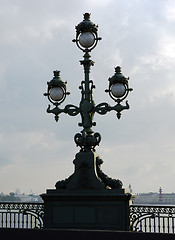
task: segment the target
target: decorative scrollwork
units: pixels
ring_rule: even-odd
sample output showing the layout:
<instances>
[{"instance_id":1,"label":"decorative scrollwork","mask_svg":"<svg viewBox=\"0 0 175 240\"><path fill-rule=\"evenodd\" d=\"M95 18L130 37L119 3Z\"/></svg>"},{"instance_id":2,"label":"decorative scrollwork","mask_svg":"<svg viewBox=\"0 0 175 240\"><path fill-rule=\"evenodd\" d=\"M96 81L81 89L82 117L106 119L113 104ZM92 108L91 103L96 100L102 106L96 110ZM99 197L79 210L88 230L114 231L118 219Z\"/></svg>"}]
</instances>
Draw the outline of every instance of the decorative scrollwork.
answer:
<instances>
[{"instance_id":1,"label":"decorative scrollwork","mask_svg":"<svg viewBox=\"0 0 175 240\"><path fill-rule=\"evenodd\" d=\"M105 103L101 103L97 105L94 109L94 111L98 113L99 114L103 115L112 110L116 111L117 113L117 118L120 119L121 117L121 111L126 110L124 109L129 109L129 105L127 100L126 103L126 105L124 106L119 103L121 102L120 99L119 100L118 98L117 103L116 105L111 107L109 104L104 102Z\"/></svg>"},{"instance_id":2,"label":"decorative scrollwork","mask_svg":"<svg viewBox=\"0 0 175 240\"><path fill-rule=\"evenodd\" d=\"M80 111L80 109L79 108L75 106L70 104L66 106L65 107L64 109L60 109L56 104L55 102L56 107L52 109L50 109L50 105L48 105L47 112L48 113L53 113L55 115L55 119L57 123L59 119L59 114L63 112L69 114L71 116L76 116Z\"/></svg>"},{"instance_id":3,"label":"decorative scrollwork","mask_svg":"<svg viewBox=\"0 0 175 240\"><path fill-rule=\"evenodd\" d=\"M64 109L64 112L71 116L77 116L75 115L79 114L80 110L79 108L73 105L69 104L70 105L66 105Z\"/></svg>"},{"instance_id":4,"label":"decorative scrollwork","mask_svg":"<svg viewBox=\"0 0 175 240\"><path fill-rule=\"evenodd\" d=\"M79 88L81 91L82 95L80 103L80 111L82 122L78 125L81 126L85 128L92 128L90 127L97 125L95 124L97 123L93 122L94 110L93 110L95 105L93 99L92 93L94 88L95 88L95 85L94 85L92 80L89 80L89 84L88 86L89 90L87 92L85 81L83 81L81 82L81 86Z\"/></svg>"},{"instance_id":5,"label":"decorative scrollwork","mask_svg":"<svg viewBox=\"0 0 175 240\"><path fill-rule=\"evenodd\" d=\"M109 110L110 112L110 107L108 103L102 103L98 104L95 108L95 112L97 112L99 114L103 115L107 113Z\"/></svg>"},{"instance_id":6,"label":"decorative scrollwork","mask_svg":"<svg viewBox=\"0 0 175 240\"><path fill-rule=\"evenodd\" d=\"M109 177L105 174L103 172L101 169L101 164L103 163L102 159L101 159L98 157L97 156L96 163L96 168L98 177L101 179L104 184L105 184L106 188L117 189L121 189L123 185L122 181L121 181L118 179L113 179Z\"/></svg>"},{"instance_id":7,"label":"decorative scrollwork","mask_svg":"<svg viewBox=\"0 0 175 240\"><path fill-rule=\"evenodd\" d=\"M105 174L103 172L101 169L101 165L103 162L103 160L101 158L97 157L96 160L96 169L97 177L102 181L100 182L104 183L106 189L121 189L123 185L123 183L118 179L113 179L109 177ZM64 180L58 181L55 186L57 190L58 189L66 189L67 185L71 180L73 176L75 173L72 174L72 175ZM82 134L79 134L79 138L80 136ZM83 165L82 167L84 167Z\"/></svg>"},{"instance_id":8,"label":"decorative scrollwork","mask_svg":"<svg viewBox=\"0 0 175 240\"><path fill-rule=\"evenodd\" d=\"M163 232L174 233L175 231L175 227L174 223L175 219L175 207L173 206L156 206L158 205L151 206L135 205L131 205L130 210L130 211L131 231L154 232Z\"/></svg>"},{"instance_id":9,"label":"decorative scrollwork","mask_svg":"<svg viewBox=\"0 0 175 240\"><path fill-rule=\"evenodd\" d=\"M12 210L32 210L43 211L44 209L44 205L41 203L21 203L15 202L9 203L5 202L1 202L0 205L0 211L1 209Z\"/></svg>"},{"instance_id":10,"label":"decorative scrollwork","mask_svg":"<svg viewBox=\"0 0 175 240\"><path fill-rule=\"evenodd\" d=\"M72 174L72 175L65 179L66 180L61 180L56 183L55 185L56 189L66 189L67 182L68 184L74 174Z\"/></svg>"},{"instance_id":11,"label":"decorative scrollwork","mask_svg":"<svg viewBox=\"0 0 175 240\"><path fill-rule=\"evenodd\" d=\"M16 203L18 202L12 203L2 203L1 201L0 206L0 217L2 220L0 224L1 224L1 228L13 227L14 228L42 228L43 226L44 208L44 204L40 203ZM1 213L3 217L1 217ZM30 221L29 223L29 219L30 217Z\"/></svg>"},{"instance_id":12,"label":"decorative scrollwork","mask_svg":"<svg viewBox=\"0 0 175 240\"><path fill-rule=\"evenodd\" d=\"M94 151L96 146L99 145L99 144L101 140L101 136L100 134L96 132L96 133L88 135L89 134L83 133L84 134L77 133L74 138L75 143L81 148L81 151L87 151L92 150Z\"/></svg>"},{"instance_id":13,"label":"decorative scrollwork","mask_svg":"<svg viewBox=\"0 0 175 240\"><path fill-rule=\"evenodd\" d=\"M62 111L62 109L60 109L57 105L55 108L51 109L49 108L52 106L48 105L47 112L48 113L53 113L55 116L55 120L57 123L59 119L59 115Z\"/></svg>"},{"instance_id":14,"label":"decorative scrollwork","mask_svg":"<svg viewBox=\"0 0 175 240\"><path fill-rule=\"evenodd\" d=\"M123 111L125 109L129 109L129 105L127 100L126 103L126 105L124 106L119 103L117 104L113 107L111 107L111 110L115 110L117 113L117 118L120 119L121 117L121 111Z\"/></svg>"}]
</instances>

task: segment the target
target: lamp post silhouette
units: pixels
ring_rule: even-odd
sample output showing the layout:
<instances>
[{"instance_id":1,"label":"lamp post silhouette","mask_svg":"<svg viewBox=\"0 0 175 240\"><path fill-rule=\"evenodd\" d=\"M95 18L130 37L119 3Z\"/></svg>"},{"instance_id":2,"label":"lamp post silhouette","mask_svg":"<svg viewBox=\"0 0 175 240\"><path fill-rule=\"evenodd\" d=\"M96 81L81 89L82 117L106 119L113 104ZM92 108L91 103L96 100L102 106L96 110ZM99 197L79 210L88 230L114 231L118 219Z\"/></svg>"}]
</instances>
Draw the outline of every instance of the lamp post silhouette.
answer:
<instances>
[{"instance_id":1,"label":"lamp post silhouette","mask_svg":"<svg viewBox=\"0 0 175 240\"><path fill-rule=\"evenodd\" d=\"M90 80L90 70L94 63L91 59L90 53L97 45L101 39L98 35L98 26L93 23L90 19L90 13L84 13L84 20L76 26L76 37L73 41L84 54L84 59L79 62L84 67L84 79L81 83L79 88L81 92L81 99L78 107L70 103L63 108L59 107L69 94L66 86L67 82L62 82L60 75L60 71L54 71L54 78L46 84L48 85L47 92L43 95L47 96L49 101L53 104L53 108L49 105L46 111L55 115L55 120L58 121L61 113L64 113L73 116L80 114L81 118L81 121L78 125L83 128L81 132L75 134L74 139L77 146L80 147L80 151L77 153L73 162L75 166L75 171L71 176L64 180L59 180L56 184L56 190L48 191L46 195L42 195L43 199L48 203L51 199L55 199L59 202L65 193L66 194L65 200L69 206L71 201L72 212L76 212L76 208L72 202L73 196L76 199L77 190L79 195L79 199L83 199L88 193L88 200L94 195L96 190L96 196L99 202L104 201L104 197L98 198L104 194L114 194L117 202L120 194L129 201L131 197L131 194L128 195L123 192L118 193L118 192L113 193L110 189L122 189L123 183L118 179L113 179L104 174L101 168L102 160L96 152L95 147L100 144L101 138L100 133L92 131L92 127L97 124L93 120L95 114L104 115L111 111L115 111L118 119L120 119L122 110L129 109L129 103L126 101L125 105L120 104L127 97L129 92L133 90L128 85L129 78L124 77L121 71L121 67L116 66L114 75L108 79L108 87L105 91L114 101L116 105L112 106L105 102L100 103L96 105L93 99L93 90L96 88L92 80ZM49 227L51 226L47 219L45 226ZM86 209L84 202L82 208L82 209ZM71 194L71 199L66 195ZM74 221L73 227L77 227ZM58 225L64 228L64 224ZM96 218L99 218L99 214L97 214ZM67 226L72 227L69 223ZM81 214L85 211L81 210ZM88 226L81 225L86 228ZM105 212L103 217L106 217ZM104 193L107 189L108 191Z\"/></svg>"},{"instance_id":2,"label":"lamp post silhouette","mask_svg":"<svg viewBox=\"0 0 175 240\"><path fill-rule=\"evenodd\" d=\"M68 104L62 109L59 107L69 93L66 88L66 82L63 82L60 77L60 71L54 71L54 76L52 80L46 84L48 84L47 93L44 94L55 107L52 110L50 104L46 112L55 114L55 120L58 121L60 113L65 113L71 116L75 116L80 114L81 118L80 127L84 127L81 133L77 133L74 138L76 145L80 147L81 158L85 157L93 160L92 165L94 165L92 170L93 174L100 183L104 183L104 187L110 187L106 182L110 182L108 177L102 177L102 172L98 170L102 162L98 156L93 157L95 154L95 147L101 142L101 134L93 131L91 127L97 125L93 120L94 114L97 113L103 115L113 110L117 112L117 118L120 119L122 110L129 109L129 105L127 101L125 106L121 105L121 103L128 95L128 93L133 89L129 88L128 82L129 78L124 77L119 66L116 67L114 75L108 79L109 83L108 89L105 90L116 103L113 107L105 102L95 105L93 98L93 90L95 86L92 80L90 80L90 69L94 64L89 53L94 49L101 38L98 35L98 26L93 23L90 19L90 13L84 13L84 20L76 26L76 37L73 41L84 53L84 60L80 61L80 63L84 68L84 81L82 81L79 88L81 91L81 100L79 106ZM89 164L81 161L82 171L80 170L80 166L75 172L73 176L65 181L57 182L57 188L62 187L66 188L67 183L71 188L70 180L78 173L82 172L83 175L86 173L88 179ZM114 188L121 188L122 185L121 181L111 180L111 183ZM95 188L95 182L93 187L89 181L84 181L84 184L81 188ZM82 186L81 177L79 173L79 179ZM101 178L99 177L101 172ZM78 187L78 181L76 188Z\"/></svg>"}]
</instances>

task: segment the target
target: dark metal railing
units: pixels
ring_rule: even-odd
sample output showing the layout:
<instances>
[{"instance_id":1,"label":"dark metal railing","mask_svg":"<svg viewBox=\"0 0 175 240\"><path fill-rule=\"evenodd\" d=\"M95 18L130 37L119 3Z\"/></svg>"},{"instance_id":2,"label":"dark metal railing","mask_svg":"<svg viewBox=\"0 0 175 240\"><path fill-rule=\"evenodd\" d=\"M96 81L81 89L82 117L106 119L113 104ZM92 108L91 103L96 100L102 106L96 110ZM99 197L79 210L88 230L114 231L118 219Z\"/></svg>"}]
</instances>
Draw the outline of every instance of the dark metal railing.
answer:
<instances>
[{"instance_id":1,"label":"dark metal railing","mask_svg":"<svg viewBox=\"0 0 175 240\"><path fill-rule=\"evenodd\" d=\"M131 205L130 210L131 230L132 231L149 232L158 233L175 233L175 206L161 205L162 206L150 205Z\"/></svg>"},{"instance_id":2,"label":"dark metal railing","mask_svg":"<svg viewBox=\"0 0 175 240\"><path fill-rule=\"evenodd\" d=\"M161 205L162 206L154 205L132 205L130 208L131 231L149 232L158 233L175 233L175 206L171 206ZM44 207L44 203L29 203L7 202L0 202L0 228L43 228Z\"/></svg>"},{"instance_id":3,"label":"dark metal railing","mask_svg":"<svg viewBox=\"0 0 175 240\"><path fill-rule=\"evenodd\" d=\"M0 228L27 228L31 229L32 228L42 228L43 226L44 206L42 203L30 203L4 202L0 202Z\"/></svg>"}]
</instances>

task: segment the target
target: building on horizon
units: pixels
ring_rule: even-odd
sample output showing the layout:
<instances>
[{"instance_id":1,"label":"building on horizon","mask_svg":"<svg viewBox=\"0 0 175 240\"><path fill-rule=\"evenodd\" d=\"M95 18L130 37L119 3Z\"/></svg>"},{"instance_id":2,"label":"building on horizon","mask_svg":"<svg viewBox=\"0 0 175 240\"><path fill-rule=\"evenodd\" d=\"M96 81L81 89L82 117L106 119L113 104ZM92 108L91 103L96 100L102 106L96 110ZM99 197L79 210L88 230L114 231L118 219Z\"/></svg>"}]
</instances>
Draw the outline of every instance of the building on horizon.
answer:
<instances>
[{"instance_id":1,"label":"building on horizon","mask_svg":"<svg viewBox=\"0 0 175 240\"><path fill-rule=\"evenodd\" d=\"M175 193L163 193L162 191L162 187L160 187L159 190L159 192L140 193L135 195L134 204L163 204L174 205L175 203Z\"/></svg>"}]
</instances>

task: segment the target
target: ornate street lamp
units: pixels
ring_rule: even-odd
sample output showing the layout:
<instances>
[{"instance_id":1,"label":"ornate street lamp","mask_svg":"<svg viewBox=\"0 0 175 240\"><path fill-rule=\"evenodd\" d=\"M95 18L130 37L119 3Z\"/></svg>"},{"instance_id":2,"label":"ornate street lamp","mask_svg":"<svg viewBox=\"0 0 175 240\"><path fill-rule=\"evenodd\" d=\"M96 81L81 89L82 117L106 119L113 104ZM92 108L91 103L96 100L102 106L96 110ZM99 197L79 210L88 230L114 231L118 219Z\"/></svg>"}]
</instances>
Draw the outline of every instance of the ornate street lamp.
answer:
<instances>
[{"instance_id":1,"label":"ornate street lamp","mask_svg":"<svg viewBox=\"0 0 175 240\"><path fill-rule=\"evenodd\" d=\"M60 113L65 113L71 116L81 115L81 121L78 125L83 128L81 132L76 134L74 138L76 145L80 147L80 152L77 154L74 162L75 166L75 171L73 175L66 180L60 181L56 184L57 189L64 188L77 189L120 188L122 187L122 182L119 180L111 179L101 171L100 166L103 162L95 152L95 147L101 142L101 134L93 132L92 127L97 124L93 121L94 114L97 113L103 115L113 110L116 111L118 119L121 117L121 112L125 109L129 109L129 105L127 101L125 106L120 103L128 96L128 93L133 89L129 88L128 82L129 78L124 77L119 66L116 67L114 75L109 80L109 86L107 90L105 90L116 103L113 107L105 102L95 105L93 98L93 90L95 86L92 80L90 80L90 69L94 64L89 53L94 49L101 38L98 35L98 26L93 23L90 19L90 13L84 13L84 20L76 26L76 37L73 41L84 53L84 58L80 63L84 68L84 78L79 88L81 91L81 100L78 106L69 104L62 108L59 107L69 93L66 88L66 82L63 82L60 77L60 71L54 71L54 77L51 81L47 83L48 85L47 93L44 94L55 107L52 110L50 104L46 112L55 114L55 120L58 121ZM88 180L83 183L81 181L82 172L86 174ZM76 159L87 159L86 163L84 162ZM88 163L88 159L93 159L91 164ZM89 165L91 168L91 174L89 174Z\"/></svg>"},{"instance_id":2,"label":"ornate street lamp","mask_svg":"<svg viewBox=\"0 0 175 240\"><path fill-rule=\"evenodd\" d=\"M44 228L71 229L83 229L114 230L129 231L130 227L130 207L133 197L127 189L122 188L122 182L118 179L112 179L102 172L101 168L102 160L96 152L95 148L101 142L101 136L98 132L94 132L91 128L97 124L93 120L95 112L102 115L113 110L116 112L118 120L120 119L122 110L129 109L128 101L125 105L121 104L131 90L128 84L129 78L125 78L122 74L119 66L115 68L115 72L113 76L109 78L109 85L106 91L115 102L114 106L110 106L108 103L104 102L95 105L93 98L93 90L95 86L92 80L90 80L90 68L95 64L91 59L90 53L101 39L98 35L98 26L91 22L89 13L85 13L83 21L76 26L76 37L73 41L84 54L84 58L80 63L84 69L84 79L81 83L79 88L81 92L81 99L78 107L69 103L64 108L60 108L61 103L65 100L69 92L67 92L66 83L61 80L59 71L54 71L54 77L48 84L47 92L44 94L53 105L55 107L48 106L47 112L55 114L55 120L58 121L60 113L65 113L71 116L75 116L80 114L81 118L79 125L83 130L79 133L75 134L74 139L77 146L80 147L80 151L76 154L74 161L75 169L74 173L69 177L56 183L56 189L47 189L46 194L40 195L44 201Z\"/></svg>"}]
</instances>

